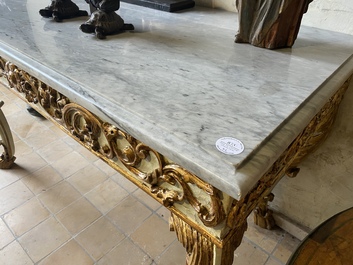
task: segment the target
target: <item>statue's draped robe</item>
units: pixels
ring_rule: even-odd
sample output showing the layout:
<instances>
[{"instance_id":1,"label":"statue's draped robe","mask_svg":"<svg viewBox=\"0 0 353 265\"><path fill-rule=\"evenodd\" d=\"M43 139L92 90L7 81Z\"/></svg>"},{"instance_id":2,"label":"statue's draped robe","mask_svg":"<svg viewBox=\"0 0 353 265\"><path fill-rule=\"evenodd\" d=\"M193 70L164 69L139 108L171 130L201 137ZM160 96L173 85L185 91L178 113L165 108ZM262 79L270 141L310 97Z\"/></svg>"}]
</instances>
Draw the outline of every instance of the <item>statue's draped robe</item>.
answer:
<instances>
[{"instance_id":1,"label":"statue's draped robe","mask_svg":"<svg viewBox=\"0 0 353 265\"><path fill-rule=\"evenodd\" d=\"M237 0L236 3L239 14L239 30L235 42L247 42L257 46L272 49L284 47L290 47L293 45L298 33L302 17L302 16L307 10L309 3L313 0Z\"/></svg>"}]
</instances>

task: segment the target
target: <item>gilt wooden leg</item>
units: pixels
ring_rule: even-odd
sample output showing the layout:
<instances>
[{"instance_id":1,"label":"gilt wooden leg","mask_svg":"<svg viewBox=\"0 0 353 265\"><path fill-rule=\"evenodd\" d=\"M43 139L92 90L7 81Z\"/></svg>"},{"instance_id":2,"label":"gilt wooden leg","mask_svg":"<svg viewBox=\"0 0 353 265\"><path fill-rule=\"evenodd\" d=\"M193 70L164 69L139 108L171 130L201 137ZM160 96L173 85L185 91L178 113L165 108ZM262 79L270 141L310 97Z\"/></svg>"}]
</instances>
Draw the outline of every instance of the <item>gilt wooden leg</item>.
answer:
<instances>
[{"instance_id":1,"label":"gilt wooden leg","mask_svg":"<svg viewBox=\"0 0 353 265\"><path fill-rule=\"evenodd\" d=\"M15 150L14 144L11 132L9 126L5 117L1 109L4 103L0 100L0 146L2 146L4 150L3 154L0 155L0 169L5 169L10 168L13 164L15 160L14 152Z\"/></svg>"},{"instance_id":2,"label":"gilt wooden leg","mask_svg":"<svg viewBox=\"0 0 353 265\"><path fill-rule=\"evenodd\" d=\"M183 245L186 250L186 265L232 265L233 263L235 249L240 245L244 234L247 228L247 223L245 223L238 229L231 230L222 242L222 246L218 246L212 242L212 241L209 237L202 234L182 220L174 214L172 214L170 219L171 231L175 231L179 240Z\"/></svg>"}]
</instances>

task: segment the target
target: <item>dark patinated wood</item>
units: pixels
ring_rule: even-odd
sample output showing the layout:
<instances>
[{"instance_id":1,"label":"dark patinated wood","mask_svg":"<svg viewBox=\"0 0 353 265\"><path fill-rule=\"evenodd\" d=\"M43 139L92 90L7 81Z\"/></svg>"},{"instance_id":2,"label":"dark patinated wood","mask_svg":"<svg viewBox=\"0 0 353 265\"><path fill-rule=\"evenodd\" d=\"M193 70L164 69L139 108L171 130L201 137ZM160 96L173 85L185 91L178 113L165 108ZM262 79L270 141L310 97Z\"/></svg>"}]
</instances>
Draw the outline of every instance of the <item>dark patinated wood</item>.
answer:
<instances>
[{"instance_id":1,"label":"dark patinated wood","mask_svg":"<svg viewBox=\"0 0 353 265\"><path fill-rule=\"evenodd\" d=\"M306 12L309 4L312 0L254 0L250 1L246 0L237 0L236 4L239 14L239 27L235 42L240 43L249 43L255 46L271 49L290 47L294 44L298 34L303 14Z\"/></svg>"}]
</instances>

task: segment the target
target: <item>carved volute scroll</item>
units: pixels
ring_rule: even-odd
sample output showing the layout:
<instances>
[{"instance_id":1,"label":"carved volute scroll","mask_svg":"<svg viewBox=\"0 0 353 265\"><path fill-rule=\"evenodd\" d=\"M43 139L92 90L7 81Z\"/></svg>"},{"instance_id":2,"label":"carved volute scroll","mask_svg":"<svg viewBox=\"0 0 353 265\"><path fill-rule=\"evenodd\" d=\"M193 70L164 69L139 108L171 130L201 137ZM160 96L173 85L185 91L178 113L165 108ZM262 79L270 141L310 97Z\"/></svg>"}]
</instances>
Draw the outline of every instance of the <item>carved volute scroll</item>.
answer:
<instances>
[{"instance_id":1,"label":"carved volute scroll","mask_svg":"<svg viewBox=\"0 0 353 265\"><path fill-rule=\"evenodd\" d=\"M175 203L187 203L197 214L202 223L208 227L214 227L226 219L220 191L201 180L196 176L163 156L149 147L115 126L105 122L78 104L74 103L51 87L30 75L13 64L0 57L0 66L4 75L8 81L9 86L22 94L26 101L57 123L79 142L92 151L147 192L156 199L172 210ZM203 193L202 200L194 195L195 191Z\"/></svg>"}]
</instances>

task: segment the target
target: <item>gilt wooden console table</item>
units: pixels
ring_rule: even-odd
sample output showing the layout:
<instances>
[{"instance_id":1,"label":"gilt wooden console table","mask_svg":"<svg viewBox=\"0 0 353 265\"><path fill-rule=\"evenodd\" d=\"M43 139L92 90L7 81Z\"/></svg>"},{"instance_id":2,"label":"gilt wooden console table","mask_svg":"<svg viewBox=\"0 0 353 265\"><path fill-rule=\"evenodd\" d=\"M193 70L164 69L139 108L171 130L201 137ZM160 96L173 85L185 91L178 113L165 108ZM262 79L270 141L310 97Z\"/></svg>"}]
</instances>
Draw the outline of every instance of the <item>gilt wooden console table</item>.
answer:
<instances>
[{"instance_id":1,"label":"gilt wooden console table","mask_svg":"<svg viewBox=\"0 0 353 265\"><path fill-rule=\"evenodd\" d=\"M187 250L187 264L215 264L232 265L235 250L240 243L247 226L246 218L256 208L258 222L267 225L268 221L265 201L271 199L271 190L284 174L295 175L300 159L326 136L353 72L353 36L302 27L294 48L275 51L260 49L250 45L233 43L237 27L237 14L198 7L187 12L172 14L123 3L119 11L126 20L135 25L135 31L109 37L103 41L79 31L80 19L67 20L61 23L39 17L38 10L44 5L33 0L26 3L11 1L0 9L0 65L2 78L11 90L46 117L171 211L171 228ZM82 2L81 9L87 8Z\"/></svg>"}]
</instances>

